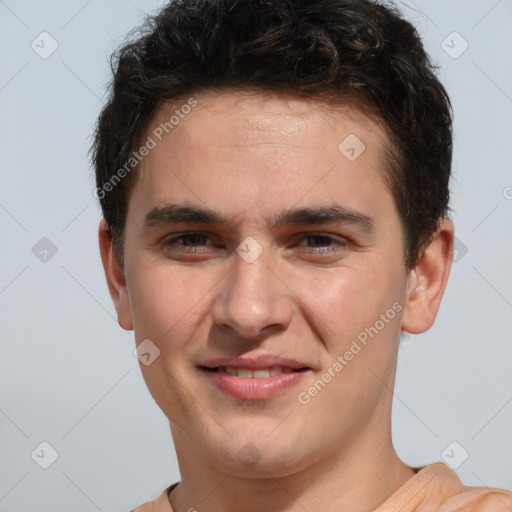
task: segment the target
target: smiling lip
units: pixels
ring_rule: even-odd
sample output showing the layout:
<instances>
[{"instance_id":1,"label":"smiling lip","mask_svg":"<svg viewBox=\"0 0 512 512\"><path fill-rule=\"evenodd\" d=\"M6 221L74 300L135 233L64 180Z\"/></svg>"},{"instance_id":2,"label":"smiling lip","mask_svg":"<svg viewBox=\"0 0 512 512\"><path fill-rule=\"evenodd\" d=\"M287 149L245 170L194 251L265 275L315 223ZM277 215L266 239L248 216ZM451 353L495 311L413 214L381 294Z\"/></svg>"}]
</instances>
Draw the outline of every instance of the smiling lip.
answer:
<instances>
[{"instance_id":1,"label":"smiling lip","mask_svg":"<svg viewBox=\"0 0 512 512\"><path fill-rule=\"evenodd\" d=\"M277 395L299 383L310 368L303 364L291 359L267 355L254 357L219 358L207 361L199 366L202 374L213 384L224 392L236 398L248 400L262 400L269 399ZM250 376L248 370L255 372L257 376ZM264 370L271 370L268 377L266 376ZM245 376L232 375L238 373Z\"/></svg>"}]
</instances>

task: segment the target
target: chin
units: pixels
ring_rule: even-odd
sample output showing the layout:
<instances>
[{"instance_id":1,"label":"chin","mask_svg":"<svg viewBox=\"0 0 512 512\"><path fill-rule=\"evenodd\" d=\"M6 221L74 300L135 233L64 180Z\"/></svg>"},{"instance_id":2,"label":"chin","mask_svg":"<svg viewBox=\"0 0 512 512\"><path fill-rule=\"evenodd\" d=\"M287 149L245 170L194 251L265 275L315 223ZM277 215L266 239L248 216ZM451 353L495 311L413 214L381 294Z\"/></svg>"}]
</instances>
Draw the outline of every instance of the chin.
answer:
<instances>
[{"instance_id":1,"label":"chin","mask_svg":"<svg viewBox=\"0 0 512 512\"><path fill-rule=\"evenodd\" d=\"M304 450L303 444L300 453L297 449L297 443L289 431L283 430L284 437L279 437L276 432L269 436L270 429L263 434L257 435L250 435L247 431L236 435L232 432L234 438L225 438L226 446L218 444L211 446L209 459L215 461L220 470L241 477L269 478L269 473L273 477L283 477L291 474L308 465L311 458Z\"/></svg>"}]
</instances>

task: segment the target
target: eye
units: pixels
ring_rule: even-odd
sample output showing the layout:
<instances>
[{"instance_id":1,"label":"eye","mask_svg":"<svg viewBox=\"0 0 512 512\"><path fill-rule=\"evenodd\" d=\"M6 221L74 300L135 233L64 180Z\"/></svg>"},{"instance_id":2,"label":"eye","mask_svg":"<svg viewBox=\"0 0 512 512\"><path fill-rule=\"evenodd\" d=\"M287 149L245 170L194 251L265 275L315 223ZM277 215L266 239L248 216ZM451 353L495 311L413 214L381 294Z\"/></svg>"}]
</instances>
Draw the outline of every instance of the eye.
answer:
<instances>
[{"instance_id":1,"label":"eye","mask_svg":"<svg viewBox=\"0 0 512 512\"><path fill-rule=\"evenodd\" d=\"M188 261L195 261L203 259L209 259L217 255L222 246L218 244L207 234L195 232L190 232L171 235L164 238L161 243L162 251L166 257L177 260Z\"/></svg>"},{"instance_id":2,"label":"eye","mask_svg":"<svg viewBox=\"0 0 512 512\"><path fill-rule=\"evenodd\" d=\"M331 236L320 234L314 234L312 235L306 235L303 239L303 241L306 241L308 246L317 248L322 247L328 247L333 245L335 241ZM302 243L298 245L303 245Z\"/></svg>"},{"instance_id":3,"label":"eye","mask_svg":"<svg viewBox=\"0 0 512 512\"><path fill-rule=\"evenodd\" d=\"M341 245L345 246L347 244L346 240L335 238L332 236L324 234L310 234L303 236L302 241L298 245L302 246L307 245L308 247L325 249L330 247L331 249L335 249ZM302 242L306 242L305 244Z\"/></svg>"},{"instance_id":4,"label":"eye","mask_svg":"<svg viewBox=\"0 0 512 512\"><path fill-rule=\"evenodd\" d=\"M206 245L206 241L210 239L205 235L197 233L188 233L174 237L167 241L167 243L176 243L183 246L192 246L196 247ZM182 240L182 244L178 243Z\"/></svg>"},{"instance_id":5,"label":"eye","mask_svg":"<svg viewBox=\"0 0 512 512\"><path fill-rule=\"evenodd\" d=\"M349 241L342 237L319 233L303 234L295 247L306 256L313 257L326 257L330 256L338 259L345 256L350 245Z\"/></svg>"}]
</instances>

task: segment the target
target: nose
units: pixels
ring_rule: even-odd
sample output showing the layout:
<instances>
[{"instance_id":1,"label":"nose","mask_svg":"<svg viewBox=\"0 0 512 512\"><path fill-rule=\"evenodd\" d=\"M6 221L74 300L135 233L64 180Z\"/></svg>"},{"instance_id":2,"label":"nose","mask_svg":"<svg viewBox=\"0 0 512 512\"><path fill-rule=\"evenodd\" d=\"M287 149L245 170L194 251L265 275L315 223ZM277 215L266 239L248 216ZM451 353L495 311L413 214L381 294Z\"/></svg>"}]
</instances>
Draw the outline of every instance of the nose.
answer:
<instances>
[{"instance_id":1,"label":"nose","mask_svg":"<svg viewBox=\"0 0 512 512\"><path fill-rule=\"evenodd\" d=\"M290 290L270 267L267 259L262 255L250 264L237 255L234 255L234 266L224 280L212 307L213 324L222 329L231 331L241 338L251 339L287 329L293 317L293 304Z\"/></svg>"}]
</instances>

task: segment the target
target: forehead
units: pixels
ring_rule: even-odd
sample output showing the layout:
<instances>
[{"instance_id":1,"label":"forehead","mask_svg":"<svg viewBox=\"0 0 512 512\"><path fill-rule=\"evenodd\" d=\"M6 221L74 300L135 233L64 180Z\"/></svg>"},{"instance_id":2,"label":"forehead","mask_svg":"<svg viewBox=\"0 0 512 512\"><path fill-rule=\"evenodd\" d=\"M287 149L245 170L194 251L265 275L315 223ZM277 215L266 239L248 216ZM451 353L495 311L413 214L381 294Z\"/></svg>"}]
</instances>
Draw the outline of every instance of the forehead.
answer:
<instances>
[{"instance_id":1,"label":"forehead","mask_svg":"<svg viewBox=\"0 0 512 512\"><path fill-rule=\"evenodd\" d=\"M336 202L339 197L347 208L359 208L371 198L377 204L384 201L390 207L392 200L382 178L385 171L384 154L388 140L382 123L350 105L333 105L320 100L279 93L246 92L223 90L200 94L161 105L149 124L145 136L153 140L154 146L141 163L132 195L139 196L139 205L144 200L146 209L171 201L202 203L229 214L240 215L251 213L256 218L264 209L278 211L304 199L303 203Z\"/></svg>"},{"instance_id":2,"label":"forehead","mask_svg":"<svg viewBox=\"0 0 512 512\"><path fill-rule=\"evenodd\" d=\"M160 129L164 138L172 132L180 139L186 139L200 147L215 139L216 144L234 149L262 146L274 147L283 146L293 149L309 150L318 148L319 134L326 144L332 144L333 140L325 140L324 135L328 132L335 137L351 129L355 129L372 146L388 144L383 122L378 118L369 118L359 106L347 104L335 104L315 98L302 97L289 93L277 93L253 91L224 90L203 92L193 97L194 107L188 108L192 98L184 98L180 100L161 104L149 125L148 133Z\"/></svg>"}]
</instances>

